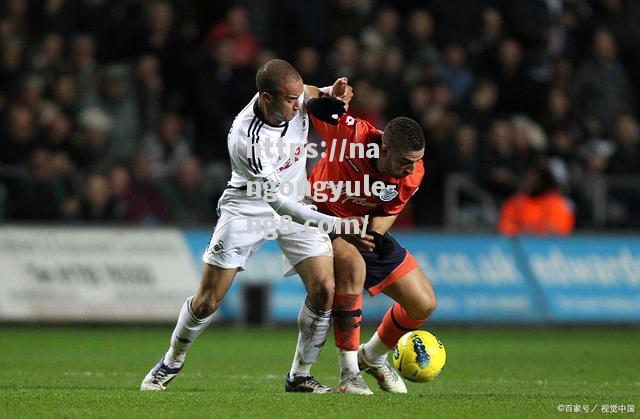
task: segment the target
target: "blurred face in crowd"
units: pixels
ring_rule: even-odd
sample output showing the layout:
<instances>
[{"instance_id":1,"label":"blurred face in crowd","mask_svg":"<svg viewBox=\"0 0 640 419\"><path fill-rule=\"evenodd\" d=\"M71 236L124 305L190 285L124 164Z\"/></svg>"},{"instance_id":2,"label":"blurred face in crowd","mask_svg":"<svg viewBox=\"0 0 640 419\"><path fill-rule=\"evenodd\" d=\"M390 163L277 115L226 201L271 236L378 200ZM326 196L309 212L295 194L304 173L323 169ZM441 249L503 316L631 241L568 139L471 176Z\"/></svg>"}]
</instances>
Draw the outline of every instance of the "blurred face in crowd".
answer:
<instances>
[{"instance_id":1,"label":"blurred face in crowd","mask_svg":"<svg viewBox=\"0 0 640 419\"><path fill-rule=\"evenodd\" d=\"M494 149L504 156L511 154L513 145L512 138L512 126L507 121L501 120L496 120L492 125L490 130L489 139Z\"/></svg>"},{"instance_id":2,"label":"blurred face in crowd","mask_svg":"<svg viewBox=\"0 0 640 419\"><path fill-rule=\"evenodd\" d=\"M594 54L598 60L603 61L609 61L614 60L617 56L617 50L616 46L615 41L611 33L607 31L602 30L597 32L594 37Z\"/></svg>"},{"instance_id":3,"label":"blurred face in crowd","mask_svg":"<svg viewBox=\"0 0 640 419\"><path fill-rule=\"evenodd\" d=\"M1 62L0 67L4 68L5 71L10 72L15 71L21 66L22 62L22 58L23 48L22 43L16 40L9 40L3 43L3 47L1 51L0 50Z\"/></svg>"},{"instance_id":4,"label":"blurred face in crowd","mask_svg":"<svg viewBox=\"0 0 640 419\"><path fill-rule=\"evenodd\" d=\"M550 90L548 98L548 104L551 115L552 115L558 118L563 118L569 115L571 105L570 100L567 94L561 89L554 88Z\"/></svg>"},{"instance_id":5,"label":"blurred face in crowd","mask_svg":"<svg viewBox=\"0 0 640 419\"><path fill-rule=\"evenodd\" d=\"M488 8L482 11L483 28L483 32L486 38L495 39L499 36L502 31L502 21L503 21L501 13L497 10L493 8Z\"/></svg>"},{"instance_id":6,"label":"blurred face in crowd","mask_svg":"<svg viewBox=\"0 0 640 419\"><path fill-rule=\"evenodd\" d=\"M86 187L86 194L87 200L92 207L98 207L98 208L106 206L111 198L111 187L107 178L102 175L93 175L87 180Z\"/></svg>"},{"instance_id":7,"label":"blurred face in crowd","mask_svg":"<svg viewBox=\"0 0 640 419\"><path fill-rule=\"evenodd\" d=\"M177 114L173 113L168 113L163 115L160 121L159 131L159 135L162 140L164 144L174 145L177 143L181 136L182 123L181 119Z\"/></svg>"},{"instance_id":8,"label":"blurred face in crowd","mask_svg":"<svg viewBox=\"0 0 640 419\"><path fill-rule=\"evenodd\" d=\"M359 56L358 45L357 41L353 37L347 36L343 36L337 40L334 48L336 60L339 66L351 66L356 64Z\"/></svg>"},{"instance_id":9,"label":"blurred face in crowd","mask_svg":"<svg viewBox=\"0 0 640 419\"><path fill-rule=\"evenodd\" d=\"M497 99L497 90L494 84L488 81L484 81L479 84L474 90L472 94L471 100L474 107L481 110L487 110L493 108L496 103Z\"/></svg>"},{"instance_id":10,"label":"blurred face in crowd","mask_svg":"<svg viewBox=\"0 0 640 419\"><path fill-rule=\"evenodd\" d=\"M53 89L53 96L56 102L62 105L71 105L76 102L77 96L77 87L75 79L69 75L63 75L56 80Z\"/></svg>"},{"instance_id":11,"label":"blurred face in crowd","mask_svg":"<svg viewBox=\"0 0 640 419\"><path fill-rule=\"evenodd\" d=\"M20 93L20 99L22 103L28 106L32 109L36 109L41 101L42 96L44 87L44 83L41 77L34 75L27 78L22 86Z\"/></svg>"},{"instance_id":12,"label":"blurred face in crowd","mask_svg":"<svg viewBox=\"0 0 640 419\"><path fill-rule=\"evenodd\" d=\"M114 166L110 172L110 184L113 195L122 196L128 191L130 184L130 174L128 170L123 166Z\"/></svg>"},{"instance_id":13,"label":"blurred face in crowd","mask_svg":"<svg viewBox=\"0 0 640 419\"><path fill-rule=\"evenodd\" d=\"M394 9L384 9L380 11L376 20L376 27L377 31L381 33L385 37L391 37L395 35L398 30L399 20L399 16L398 12Z\"/></svg>"},{"instance_id":14,"label":"blurred face in crowd","mask_svg":"<svg viewBox=\"0 0 640 419\"><path fill-rule=\"evenodd\" d=\"M71 61L75 67L82 67L88 64L92 64L95 59L95 43L92 37L88 35L79 35L72 40L71 53Z\"/></svg>"},{"instance_id":15,"label":"blurred face in crowd","mask_svg":"<svg viewBox=\"0 0 640 419\"><path fill-rule=\"evenodd\" d=\"M402 50L398 47L391 47L386 50L385 55L384 69L386 74L390 76L399 75L398 77L402 77L399 74L403 71L404 61L404 54Z\"/></svg>"},{"instance_id":16,"label":"blurred face in crowd","mask_svg":"<svg viewBox=\"0 0 640 419\"><path fill-rule=\"evenodd\" d=\"M624 115L617 118L615 125L615 138L619 144L637 144L640 140L640 132L637 121L633 117L629 115Z\"/></svg>"},{"instance_id":17,"label":"blurred face in crowd","mask_svg":"<svg viewBox=\"0 0 640 419\"><path fill-rule=\"evenodd\" d=\"M570 132L566 131L558 131L551 136L551 141L553 145L554 150L558 153L562 155L570 155L573 151L574 143L574 139Z\"/></svg>"},{"instance_id":18,"label":"blurred face in crowd","mask_svg":"<svg viewBox=\"0 0 640 419\"><path fill-rule=\"evenodd\" d=\"M18 143L25 143L29 142L33 134L33 126L34 118L32 113L25 107L20 106L12 109L9 114L9 123L8 132L11 139Z\"/></svg>"},{"instance_id":19,"label":"blurred face in crowd","mask_svg":"<svg viewBox=\"0 0 640 419\"><path fill-rule=\"evenodd\" d=\"M431 93L428 87L423 85L418 85L412 89L409 93L409 101L412 111L417 114L420 114L425 111L430 103L431 97Z\"/></svg>"},{"instance_id":20,"label":"blurred face in crowd","mask_svg":"<svg viewBox=\"0 0 640 419\"><path fill-rule=\"evenodd\" d=\"M304 75L317 73L319 66L320 60L320 56L317 50L313 48L309 47L303 47L298 51L296 63L296 67L300 73Z\"/></svg>"},{"instance_id":21,"label":"blurred face in crowd","mask_svg":"<svg viewBox=\"0 0 640 419\"><path fill-rule=\"evenodd\" d=\"M49 181L52 177L54 173L54 169L53 162L51 154L46 149L41 148L34 150L30 157L30 162L31 172L34 180L44 182Z\"/></svg>"},{"instance_id":22,"label":"blurred face in crowd","mask_svg":"<svg viewBox=\"0 0 640 419\"><path fill-rule=\"evenodd\" d=\"M227 22L230 27L232 32L236 34L241 34L250 31L250 21L248 11L244 7L240 6L235 6L230 9L227 15Z\"/></svg>"},{"instance_id":23,"label":"blurred face in crowd","mask_svg":"<svg viewBox=\"0 0 640 419\"><path fill-rule=\"evenodd\" d=\"M150 5L148 16L148 23L152 32L160 32L162 33L170 31L173 21L173 11L169 3L162 1L156 1Z\"/></svg>"},{"instance_id":24,"label":"blurred face in crowd","mask_svg":"<svg viewBox=\"0 0 640 419\"><path fill-rule=\"evenodd\" d=\"M177 170L177 176L179 183L183 186L187 188L194 188L199 186L201 177L201 168L199 160L193 156L190 156L183 159L180 163Z\"/></svg>"},{"instance_id":25,"label":"blurred face in crowd","mask_svg":"<svg viewBox=\"0 0 640 419\"><path fill-rule=\"evenodd\" d=\"M234 62L234 46L233 41L228 38L222 38L214 47L214 61L223 67L228 66L233 66Z\"/></svg>"},{"instance_id":26,"label":"blurred face in crowd","mask_svg":"<svg viewBox=\"0 0 640 419\"><path fill-rule=\"evenodd\" d=\"M46 35L41 44L40 50L42 55L45 57L48 63L58 62L62 57L62 55L64 44L64 40L61 35L55 34Z\"/></svg>"},{"instance_id":27,"label":"blurred face in crowd","mask_svg":"<svg viewBox=\"0 0 640 419\"><path fill-rule=\"evenodd\" d=\"M445 50L445 58L448 64L453 68L459 68L463 66L466 60L466 53L463 47L459 44L454 43L447 46Z\"/></svg>"},{"instance_id":28,"label":"blurred face in crowd","mask_svg":"<svg viewBox=\"0 0 640 419\"><path fill-rule=\"evenodd\" d=\"M520 45L515 39L507 38L501 42L499 49L499 53L498 57L502 67L507 68L514 68L520 66L521 58L522 54Z\"/></svg>"},{"instance_id":29,"label":"blurred face in crowd","mask_svg":"<svg viewBox=\"0 0 640 419\"><path fill-rule=\"evenodd\" d=\"M128 83L124 78L120 77L115 77L106 81L105 91L106 99L112 102L118 102L126 95L128 88Z\"/></svg>"},{"instance_id":30,"label":"blurred face in crowd","mask_svg":"<svg viewBox=\"0 0 640 419\"><path fill-rule=\"evenodd\" d=\"M408 25L410 33L414 39L423 42L427 42L431 38L433 31L433 20L431 15L429 12L422 10L418 10L411 14Z\"/></svg>"},{"instance_id":31,"label":"blurred face in crowd","mask_svg":"<svg viewBox=\"0 0 640 419\"><path fill-rule=\"evenodd\" d=\"M55 144L65 142L71 135L71 124L68 118L62 113L58 113L58 114L54 116L49 125L49 141Z\"/></svg>"},{"instance_id":32,"label":"blurred face in crowd","mask_svg":"<svg viewBox=\"0 0 640 419\"><path fill-rule=\"evenodd\" d=\"M153 160L149 154L144 153L140 153L136 156L133 168L133 173L135 180L141 183L145 183L150 182L153 178Z\"/></svg>"},{"instance_id":33,"label":"blurred face in crowd","mask_svg":"<svg viewBox=\"0 0 640 419\"><path fill-rule=\"evenodd\" d=\"M457 132L456 139L456 150L458 155L463 156L470 156L474 154L476 146L476 131L470 126L465 125L459 128Z\"/></svg>"}]
</instances>

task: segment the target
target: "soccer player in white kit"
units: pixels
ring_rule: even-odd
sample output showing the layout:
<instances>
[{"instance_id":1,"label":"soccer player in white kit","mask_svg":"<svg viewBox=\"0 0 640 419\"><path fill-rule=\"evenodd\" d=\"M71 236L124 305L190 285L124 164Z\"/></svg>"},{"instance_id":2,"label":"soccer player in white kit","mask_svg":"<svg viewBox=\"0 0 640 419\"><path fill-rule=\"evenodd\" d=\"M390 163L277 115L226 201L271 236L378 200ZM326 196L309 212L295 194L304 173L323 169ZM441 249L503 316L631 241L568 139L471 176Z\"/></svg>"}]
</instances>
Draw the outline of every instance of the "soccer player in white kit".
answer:
<instances>
[{"instance_id":1,"label":"soccer player in white kit","mask_svg":"<svg viewBox=\"0 0 640 419\"><path fill-rule=\"evenodd\" d=\"M329 96L318 98L323 93L337 93L347 104L353 94L345 79L338 79L333 87L320 89L304 85L298 72L286 61L273 59L259 69L256 76L257 93L235 119L228 137L228 144L233 174L218 204L219 219L203 259L205 263L200 285L196 295L188 298L182 307L167 352L145 377L140 390L165 390L167 384L181 371L188 348L207 326L238 272L244 269L248 259L266 240L263 232L247 227L260 225L264 220L279 221L287 214L295 223L285 223L285 228L277 227L279 245L288 262L302 278L309 294L298 315L299 336L293 362L285 384L285 390L291 392L327 393L332 389L319 383L310 373L311 366L317 359L326 339L330 323L334 286L332 245L328 235L302 225L305 221L312 226L324 223L339 232L348 220L322 214L295 199L296 194L286 196L278 191L281 184L299 185L306 181L306 155L301 148L306 144L309 125L308 111L317 117L333 123L332 114L343 114L345 103ZM275 199L265 200L260 196L251 196L247 191L248 182L258 183L275 192ZM260 144L273 144L283 141L285 153L272 153Z\"/></svg>"}]
</instances>

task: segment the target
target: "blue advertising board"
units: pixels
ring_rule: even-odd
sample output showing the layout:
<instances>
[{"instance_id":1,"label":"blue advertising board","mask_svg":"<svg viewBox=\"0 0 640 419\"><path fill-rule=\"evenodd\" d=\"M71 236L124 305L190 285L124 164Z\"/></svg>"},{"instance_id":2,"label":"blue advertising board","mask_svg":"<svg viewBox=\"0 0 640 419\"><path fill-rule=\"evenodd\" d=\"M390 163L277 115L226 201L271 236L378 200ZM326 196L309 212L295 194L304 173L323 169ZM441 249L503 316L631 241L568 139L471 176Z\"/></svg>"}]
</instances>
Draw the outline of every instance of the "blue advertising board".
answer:
<instances>
[{"instance_id":1,"label":"blue advertising board","mask_svg":"<svg viewBox=\"0 0 640 419\"><path fill-rule=\"evenodd\" d=\"M640 238L601 236L580 236L565 238L520 238L520 244L525 257L528 261L531 273L541 290L549 319L560 321L592 321L596 322L617 321L640 322Z\"/></svg>"},{"instance_id":2,"label":"blue advertising board","mask_svg":"<svg viewBox=\"0 0 640 419\"><path fill-rule=\"evenodd\" d=\"M398 234L397 238L413 254L421 268L432 283L438 299L438 307L432 318L433 321L485 321L498 322L537 321L542 319L542 312L536 295L526 275L526 268L514 252L514 242L504 237L485 235L411 234Z\"/></svg>"},{"instance_id":3,"label":"blue advertising board","mask_svg":"<svg viewBox=\"0 0 640 419\"><path fill-rule=\"evenodd\" d=\"M585 236L562 238L537 238L527 237L511 239L495 235L418 234L396 233L395 238L409 250L433 285L438 299L437 310L429 321L442 322L537 322L544 321L577 322L640 322L640 237ZM299 276L283 278L282 255L275 240L269 240L250 260L245 271L241 272L221 305L220 316L227 320L241 320L244 312L243 287L249 284L262 284L268 288L268 320L276 322L295 322L298 311L307 294ZM363 322L378 323L394 301L382 294L372 298L365 293L363 304ZM195 230L186 232L186 239L198 268L202 265L201 257L210 237L211 231Z\"/></svg>"}]
</instances>

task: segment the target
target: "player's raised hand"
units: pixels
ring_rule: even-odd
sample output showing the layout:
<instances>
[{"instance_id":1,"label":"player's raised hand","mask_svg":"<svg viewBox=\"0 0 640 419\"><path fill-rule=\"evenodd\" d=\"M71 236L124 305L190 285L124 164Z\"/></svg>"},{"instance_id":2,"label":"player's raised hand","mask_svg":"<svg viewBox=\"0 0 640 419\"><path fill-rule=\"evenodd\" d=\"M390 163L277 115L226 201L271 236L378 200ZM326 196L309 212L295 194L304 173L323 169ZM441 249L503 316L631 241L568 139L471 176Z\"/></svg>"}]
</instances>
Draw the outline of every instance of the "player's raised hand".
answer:
<instances>
[{"instance_id":1,"label":"player's raised hand","mask_svg":"<svg viewBox=\"0 0 640 419\"><path fill-rule=\"evenodd\" d=\"M345 103L345 109L347 109L353 96L353 90L352 86L348 85L348 77L341 77L335 81L332 88L333 96L337 98Z\"/></svg>"}]
</instances>

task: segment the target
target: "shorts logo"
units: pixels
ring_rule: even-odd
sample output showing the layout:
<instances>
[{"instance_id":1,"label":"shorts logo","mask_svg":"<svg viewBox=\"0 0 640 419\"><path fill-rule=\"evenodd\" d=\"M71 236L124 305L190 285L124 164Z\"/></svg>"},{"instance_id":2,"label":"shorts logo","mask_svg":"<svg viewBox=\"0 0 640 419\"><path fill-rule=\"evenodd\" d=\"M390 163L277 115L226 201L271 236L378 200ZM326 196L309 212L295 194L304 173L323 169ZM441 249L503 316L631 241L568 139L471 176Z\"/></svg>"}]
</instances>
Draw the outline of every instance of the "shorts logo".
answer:
<instances>
[{"instance_id":1,"label":"shorts logo","mask_svg":"<svg viewBox=\"0 0 640 419\"><path fill-rule=\"evenodd\" d=\"M213 248L213 253L218 253L223 250L224 250L223 243L223 241L221 240L219 240L218 243L215 244Z\"/></svg>"},{"instance_id":2,"label":"shorts logo","mask_svg":"<svg viewBox=\"0 0 640 419\"><path fill-rule=\"evenodd\" d=\"M379 196L380 200L385 201L383 202L388 202L392 200L398 195L397 186L398 185L387 185L387 187L382 191L381 192Z\"/></svg>"}]
</instances>

